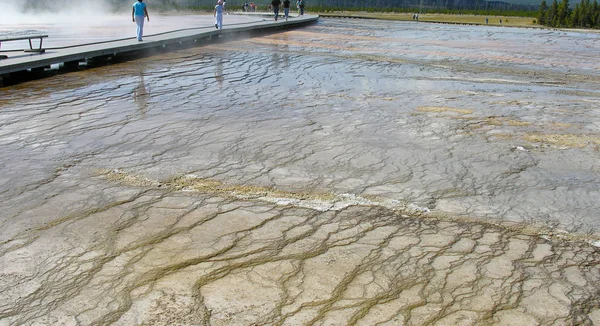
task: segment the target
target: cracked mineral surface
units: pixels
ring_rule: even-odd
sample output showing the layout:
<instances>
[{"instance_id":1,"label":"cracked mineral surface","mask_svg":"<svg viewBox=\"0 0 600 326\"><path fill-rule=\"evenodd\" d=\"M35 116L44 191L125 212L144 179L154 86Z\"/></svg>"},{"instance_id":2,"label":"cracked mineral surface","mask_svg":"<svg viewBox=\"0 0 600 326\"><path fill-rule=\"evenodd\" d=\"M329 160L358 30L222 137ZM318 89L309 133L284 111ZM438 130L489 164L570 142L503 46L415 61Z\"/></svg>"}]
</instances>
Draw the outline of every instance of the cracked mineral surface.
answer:
<instances>
[{"instance_id":1,"label":"cracked mineral surface","mask_svg":"<svg viewBox=\"0 0 600 326\"><path fill-rule=\"evenodd\" d=\"M600 325L600 85L600 34L526 29L326 19L311 27L208 45L51 77L0 89L0 325Z\"/></svg>"}]
</instances>

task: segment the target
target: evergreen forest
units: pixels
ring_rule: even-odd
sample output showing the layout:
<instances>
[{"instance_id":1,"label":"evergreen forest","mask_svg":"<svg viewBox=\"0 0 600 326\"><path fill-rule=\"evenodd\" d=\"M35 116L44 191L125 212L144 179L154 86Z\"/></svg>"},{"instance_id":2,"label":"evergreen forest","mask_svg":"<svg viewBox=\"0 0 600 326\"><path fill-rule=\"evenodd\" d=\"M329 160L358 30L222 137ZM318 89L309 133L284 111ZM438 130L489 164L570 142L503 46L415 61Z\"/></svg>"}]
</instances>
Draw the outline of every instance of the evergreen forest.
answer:
<instances>
[{"instance_id":1,"label":"evergreen forest","mask_svg":"<svg viewBox=\"0 0 600 326\"><path fill-rule=\"evenodd\" d=\"M538 17L538 24L554 27L583 28L600 28L600 9L597 0L592 3L588 0L583 0L579 3L576 4L574 8L571 8L569 4L569 0L563 0L559 3L555 0L548 6L545 0L543 0L540 5Z\"/></svg>"}]
</instances>

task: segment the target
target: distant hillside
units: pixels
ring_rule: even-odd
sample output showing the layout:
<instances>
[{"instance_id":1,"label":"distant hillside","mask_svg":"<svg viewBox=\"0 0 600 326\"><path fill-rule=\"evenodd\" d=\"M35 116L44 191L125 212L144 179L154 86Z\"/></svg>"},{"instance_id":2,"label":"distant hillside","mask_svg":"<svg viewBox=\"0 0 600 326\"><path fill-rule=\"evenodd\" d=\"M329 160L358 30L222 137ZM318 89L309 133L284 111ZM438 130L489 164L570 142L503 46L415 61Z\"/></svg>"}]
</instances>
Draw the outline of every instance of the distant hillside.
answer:
<instances>
[{"instance_id":1,"label":"distant hillside","mask_svg":"<svg viewBox=\"0 0 600 326\"><path fill-rule=\"evenodd\" d=\"M538 10L539 5L511 3L507 1L462 0L306 0L311 6L325 8L333 8L337 9L350 8L356 9L361 8L376 10L380 9L384 10L393 8L406 9L414 9L431 11L440 10L449 10L459 12L462 10L469 11L487 11L527 11Z\"/></svg>"},{"instance_id":2,"label":"distant hillside","mask_svg":"<svg viewBox=\"0 0 600 326\"><path fill-rule=\"evenodd\" d=\"M511 4L529 5L539 6L541 2L541 0L507 0L504 2L513 3ZM575 3L579 1L573 1Z\"/></svg>"}]
</instances>

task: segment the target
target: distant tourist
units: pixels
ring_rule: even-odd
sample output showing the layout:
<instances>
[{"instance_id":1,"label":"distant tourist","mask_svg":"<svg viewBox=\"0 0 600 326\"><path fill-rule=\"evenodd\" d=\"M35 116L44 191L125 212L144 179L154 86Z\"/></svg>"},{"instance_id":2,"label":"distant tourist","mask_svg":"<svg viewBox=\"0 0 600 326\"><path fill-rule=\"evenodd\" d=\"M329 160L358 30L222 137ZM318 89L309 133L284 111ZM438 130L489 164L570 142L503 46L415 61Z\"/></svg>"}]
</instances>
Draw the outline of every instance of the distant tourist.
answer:
<instances>
[{"instance_id":1,"label":"distant tourist","mask_svg":"<svg viewBox=\"0 0 600 326\"><path fill-rule=\"evenodd\" d=\"M302 15L304 14L305 1L303 0L299 0L299 14Z\"/></svg>"},{"instance_id":2,"label":"distant tourist","mask_svg":"<svg viewBox=\"0 0 600 326\"><path fill-rule=\"evenodd\" d=\"M300 15L300 0L297 0L296 4L297 12L298 10L298 15Z\"/></svg>"},{"instance_id":3,"label":"distant tourist","mask_svg":"<svg viewBox=\"0 0 600 326\"><path fill-rule=\"evenodd\" d=\"M278 20L279 8L280 3L281 5L281 0L272 0L271 3L274 14L274 18L276 22Z\"/></svg>"},{"instance_id":4,"label":"distant tourist","mask_svg":"<svg viewBox=\"0 0 600 326\"><path fill-rule=\"evenodd\" d=\"M502 24L502 19L501 20L500 18L499 23Z\"/></svg>"},{"instance_id":5,"label":"distant tourist","mask_svg":"<svg viewBox=\"0 0 600 326\"><path fill-rule=\"evenodd\" d=\"M143 0L139 0L133 4L132 15L132 21L136 23L137 27L137 40L142 41L144 21L144 17L146 17L149 23L149 15L145 3L143 3Z\"/></svg>"},{"instance_id":6,"label":"distant tourist","mask_svg":"<svg viewBox=\"0 0 600 326\"><path fill-rule=\"evenodd\" d=\"M487 26L488 22L488 18L485 19L485 23Z\"/></svg>"},{"instance_id":7,"label":"distant tourist","mask_svg":"<svg viewBox=\"0 0 600 326\"><path fill-rule=\"evenodd\" d=\"M214 9L214 17L216 18L215 27L218 29L222 29L223 19L223 2L219 0L217 3L217 4Z\"/></svg>"},{"instance_id":8,"label":"distant tourist","mask_svg":"<svg viewBox=\"0 0 600 326\"><path fill-rule=\"evenodd\" d=\"M290 7L291 1L289 0L285 0L283 1L283 5L285 21L288 21Z\"/></svg>"}]
</instances>

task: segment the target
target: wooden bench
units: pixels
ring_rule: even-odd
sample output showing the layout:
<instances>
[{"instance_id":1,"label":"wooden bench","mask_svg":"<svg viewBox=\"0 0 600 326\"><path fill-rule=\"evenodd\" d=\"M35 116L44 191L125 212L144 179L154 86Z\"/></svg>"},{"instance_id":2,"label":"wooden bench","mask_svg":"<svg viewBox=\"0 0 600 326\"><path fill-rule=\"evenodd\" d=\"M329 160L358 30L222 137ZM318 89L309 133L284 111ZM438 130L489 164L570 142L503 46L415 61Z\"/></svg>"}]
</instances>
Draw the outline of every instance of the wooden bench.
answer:
<instances>
[{"instance_id":1,"label":"wooden bench","mask_svg":"<svg viewBox=\"0 0 600 326\"><path fill-rule=\"evenodd\" d=\"M24 35L6 36L0 36L0 48L3 41L4 42L22 40L28 40L30 48L23 51L25 52L44 53L45 51L42 46L43 39L48 37L48 35L37 34L33 35L32 34L28 35ZM34 48L32 43L32 39L39 39L39 48ZM4 55L0 55L0 59L4 59L8 56Z\"/></svg>"}]
</instances>

